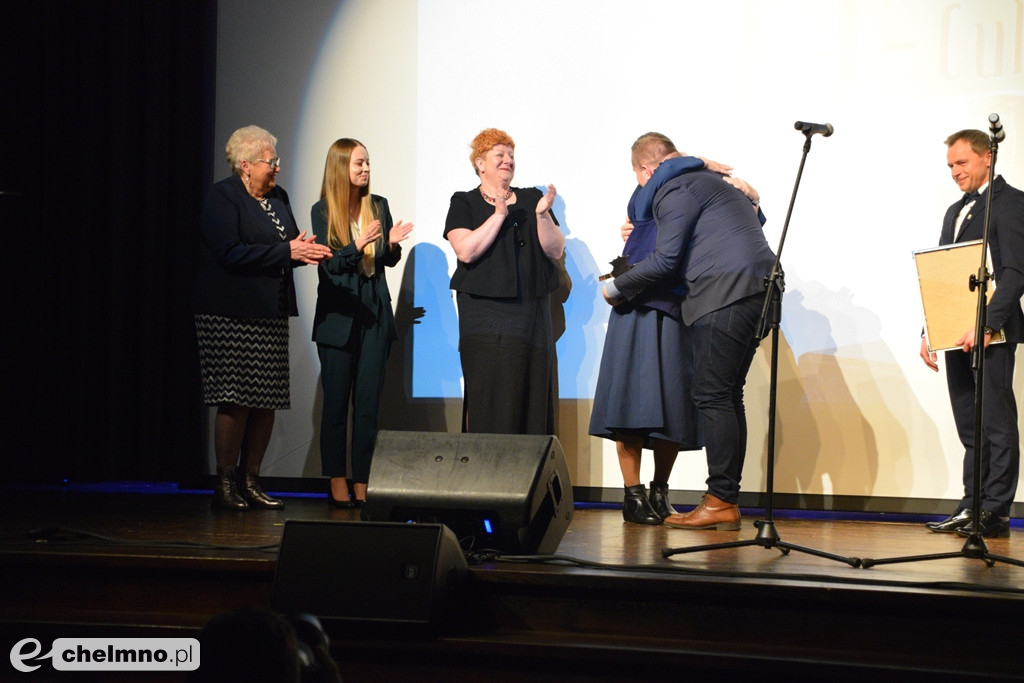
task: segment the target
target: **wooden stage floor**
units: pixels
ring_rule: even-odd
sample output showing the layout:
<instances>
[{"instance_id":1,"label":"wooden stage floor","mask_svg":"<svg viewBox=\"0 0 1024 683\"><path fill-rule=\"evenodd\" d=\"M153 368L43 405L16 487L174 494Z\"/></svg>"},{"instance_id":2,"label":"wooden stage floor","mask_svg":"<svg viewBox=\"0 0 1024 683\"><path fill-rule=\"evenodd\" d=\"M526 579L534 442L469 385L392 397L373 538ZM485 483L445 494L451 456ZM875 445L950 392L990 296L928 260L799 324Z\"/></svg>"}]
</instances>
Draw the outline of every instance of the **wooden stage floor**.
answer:
<instances>
[{"instance_id":1,"label":"wooden stage floor","mask_svg":"<svg viewBox=\"0 0 1024 683\"><path fill-rule=\"evenodd\" d=\"M470 597L482 621L448 631L423 633L346 625L329 627L346 680L477 680L485 671L489 680L677 680L688 675L775 673L796 679L988 680L1024 678L1019 636L1024 635L1024 567L965 556L861 568L808 553L750 546L662 557L663 549L753 539L761 510L746 510L740 532L698 532L625 524L617 507L578 508L553 560L542 562L489 561L469 566ZM285 520L357 522L358 511L329 510L323 497L288 497L285 511L211 512L208 495L7 490L0 499L0 632L5 646L25 636L192 635L212 615L248 604L269 605L278 548ZM927 532L922 523L808 518L779 511L774 519L783 542L849 558L885 558L961 552L963 538ZM1024 530L1015 524L1010 539L986 539L989 553L1024 562Z\"/></svg>"}]
</instances>

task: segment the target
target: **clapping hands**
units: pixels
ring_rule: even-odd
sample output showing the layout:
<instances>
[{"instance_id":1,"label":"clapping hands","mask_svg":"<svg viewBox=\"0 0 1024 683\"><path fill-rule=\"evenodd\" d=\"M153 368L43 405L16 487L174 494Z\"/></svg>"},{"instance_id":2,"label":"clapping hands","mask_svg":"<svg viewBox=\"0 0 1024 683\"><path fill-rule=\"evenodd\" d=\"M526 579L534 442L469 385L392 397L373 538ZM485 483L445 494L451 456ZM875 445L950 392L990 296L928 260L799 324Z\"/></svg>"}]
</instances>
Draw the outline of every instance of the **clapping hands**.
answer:
<instances>
[{"instance_id":1,"label":"clapping hands","mask_svg":"<svg viewBox=\"0 0 1024 683\"><path fill-rule=\"evenodd\" d=\"M405 223L400 220L393 226L389 232L389 245L393 247L408 238L414 226L414 223Z\"/></svg>"},{"instance_id":2,"label":"clapping hands","mask_svg":"<svg viewBox=\"0 0 1024 683\"><path fill-rule=\"evenodd\" d=\"M316 265L331 258L332 254L331 250L326 246L316 243L316 235L311 235L307 238L305 230L289 243L291 260L299 261L308 265Z\"/></svg>"},{"instance_id":3,"label":"clapping hands","mask_svg":"<svg viewBox=\"0 0 1024 683\"><path fill-rule=\"evenodd\" d=\"M557 195L557 190L553 185L549 184L545 194L537 203L535 211L537 215L544 215L550 210Z\"/></svg>"}]
</instances>

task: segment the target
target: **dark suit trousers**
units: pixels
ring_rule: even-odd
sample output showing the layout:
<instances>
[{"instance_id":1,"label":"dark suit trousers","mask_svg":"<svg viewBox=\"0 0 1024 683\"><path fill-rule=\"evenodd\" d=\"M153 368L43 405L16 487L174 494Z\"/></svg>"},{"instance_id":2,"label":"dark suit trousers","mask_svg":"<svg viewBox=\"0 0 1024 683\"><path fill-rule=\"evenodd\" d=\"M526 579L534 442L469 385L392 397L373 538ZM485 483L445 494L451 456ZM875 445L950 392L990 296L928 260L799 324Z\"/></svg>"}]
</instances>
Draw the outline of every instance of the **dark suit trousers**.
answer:
<instances>
[{"instance_id":1,"label":"dark suit trousers","mask_svg":"<svg viewBox=\"0 0 1024 683\"><path fill-rule=\"evenodd\" d=\"M704 438L708 468L707 491L725 502L738 503L739 484L746 452L747 428L743 398L743 387L757 347L754 336L763 303L763 294L745 298L698 318L692 325L694 378L692 392Z\"/></svg>"},{"instance_id":2,"label":"dark suit trousers","mask_svg":"<svg viewBox=\"0 0 1024 683\"><path fill-rule=\"evenodd\" d=\"M983 431L981 470L981 509L988 510L1001 516L1008 516L1016 491L1019 469L1020 446L1016 403L1012 385L1016 344L991 344L986 351L984 365L984 387L982 425ZM963 464L964 495L960 505L966 508L973 508L973 490L975 431L975 374L971 366L971 355L955 349L944 354L949 393L955 421L960 439L965 449Z\"/></svg>"},{"instance_id":3,"label":"dark suit trousers","mask_svg":"<svg viewBox=\"0 0 1024 683\"><path fill-rule=\"evenodd\" d=\"M363 327L356 323L349 344L342 349L317 343L321 367L321 380L323 395L320 440L322 474L331 477L350 477L354 482L367 483L377 432L379 408L386 361L390 346L382 324ZM350 398L352 406L352 437L351 458L346 457Z\"/></svg>"}]
</instances>

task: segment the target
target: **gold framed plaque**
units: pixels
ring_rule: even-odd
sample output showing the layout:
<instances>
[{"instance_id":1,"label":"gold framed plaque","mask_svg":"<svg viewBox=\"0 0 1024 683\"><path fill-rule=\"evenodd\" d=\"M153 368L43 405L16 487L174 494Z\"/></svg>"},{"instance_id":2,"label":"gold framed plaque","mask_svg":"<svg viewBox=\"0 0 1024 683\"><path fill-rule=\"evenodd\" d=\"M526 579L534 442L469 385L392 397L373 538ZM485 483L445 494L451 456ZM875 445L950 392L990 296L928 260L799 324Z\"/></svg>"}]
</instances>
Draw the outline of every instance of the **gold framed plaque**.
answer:
<instances>
[{"instance_id":1,"label":"gold framed plaque","mask_svg":"<svg viewBox=\"0 0 1024 683\"><path fill-rule=\"evenodd\" d=\"M977 313L977 290L971 291L970 278L977 273L981 260L982 240L966 242L915 251L914 256L917 268L925 320L925 329L928 349L933 352L959 348L958 341L964 333L974 327ZM1005 334L1001 330L992 336L990 343L1000 343L1005 341ZM987 294L989 302L995 289L995 281L990 279Z\"/></svg>"}]
</instances>

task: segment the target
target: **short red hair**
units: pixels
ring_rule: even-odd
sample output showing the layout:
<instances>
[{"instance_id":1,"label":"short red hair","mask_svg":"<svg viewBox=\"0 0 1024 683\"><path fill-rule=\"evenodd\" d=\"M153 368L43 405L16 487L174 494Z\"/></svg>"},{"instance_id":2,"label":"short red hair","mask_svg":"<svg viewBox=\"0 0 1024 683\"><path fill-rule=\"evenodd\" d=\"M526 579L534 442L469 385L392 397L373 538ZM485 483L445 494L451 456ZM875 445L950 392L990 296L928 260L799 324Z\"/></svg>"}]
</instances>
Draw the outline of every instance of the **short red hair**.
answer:
<instances>
[{"instance_id":1,"label":"short red hair","mask_svg":"<svg viewBox=\"0 0 1024 683\"><path fill-rule=\"evenodd\" d=\"M490 128L481 131L473 140L470 145L472 150L470 158L475 174L480 175L475 163L476 159L484 157L491 149L497 145L505 145L514 150L515 144L511 137L504 131L494 128Z\"/></svg>"}]
</instances>

